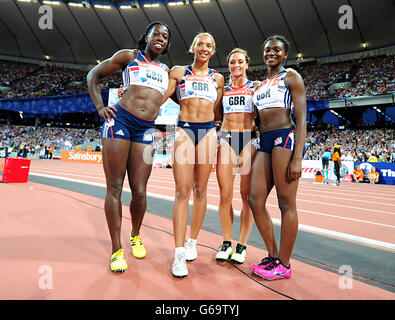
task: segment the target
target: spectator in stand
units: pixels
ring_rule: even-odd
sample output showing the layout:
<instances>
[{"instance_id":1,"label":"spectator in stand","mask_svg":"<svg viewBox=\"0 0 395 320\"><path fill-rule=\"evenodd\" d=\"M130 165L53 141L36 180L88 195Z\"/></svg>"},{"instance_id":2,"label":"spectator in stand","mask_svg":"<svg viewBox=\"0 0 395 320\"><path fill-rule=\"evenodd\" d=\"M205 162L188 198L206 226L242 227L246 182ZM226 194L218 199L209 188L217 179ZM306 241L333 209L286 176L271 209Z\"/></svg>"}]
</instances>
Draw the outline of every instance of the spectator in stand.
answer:
<instances>
[{"instance_id":1,"label":"spectator in stand","mask_svg":"<svg viewBox=\"0 0 395 320\"><path fill-rule=\"evenodd\" d=\"M362 170L361 170L359 165L357 165L353 172L352 177L352 182L361 183L362 183L364 178L364 174Z\"/></svg>"},{"instance_id":2,"label":"spectator in stand","mask_svg":"<svg viewBox=\"0 0 395 320\"><path fill-rule=\"evenodd\" d=\"M370 184L375 184L379 182L379 173L377 172L375 167L373 166L371 169L371 170L368 175L368 177Z\"/></svg>"},{"instance_id":3,"label":"spectator in stand","mask_svg":"<svg viewBox=\"0 0 395 320\"><path fill-rule=\"evenodd\" d=\"M378 162L378 161L377 157L375 153L373 153L369 156L368 161L369 162Z\"/></svg>"}]
</instances>

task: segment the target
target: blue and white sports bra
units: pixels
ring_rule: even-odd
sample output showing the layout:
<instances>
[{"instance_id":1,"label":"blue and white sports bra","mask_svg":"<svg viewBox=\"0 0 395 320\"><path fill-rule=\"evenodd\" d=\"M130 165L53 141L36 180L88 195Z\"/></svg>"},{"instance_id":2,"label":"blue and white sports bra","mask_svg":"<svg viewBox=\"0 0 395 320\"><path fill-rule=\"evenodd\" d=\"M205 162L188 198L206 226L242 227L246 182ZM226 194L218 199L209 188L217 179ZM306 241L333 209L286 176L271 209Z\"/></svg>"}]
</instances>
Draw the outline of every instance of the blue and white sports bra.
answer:
<instances>
[{"instance_id":1,"label":"blue and white sports bra","mask_svg":"<svg viewBox=\"0 0 395 320\"><path fill-rule=\"evenodd\" d=\"M205 99L215 104L217 97L217 90L218 86L215 77L215 72L211 69L209 69L208 75L204 76L198 75L192 70L192 66L190 64L186 69L184 75L177 88L177 94L179 101L190 98L200 98Z\"/></svg>"},{"instance_id":2,"label":"blue and white sports bra","mask_svg":"<svg viewBox=\"0 0 395 320\"><path fill-rule=\"evenodd\" d=\"M253 101L254 85L254 81L248 80L243 86L237 87L227 86L224 91L223 96L222 102L223 108L223 114L238 112L243 112L250 113L254 112Z\"/></svg>"},{"instance_id":3,"label":"blue and white sports bra","mask_svg":"<svg viewBox=\"0 0 395 320\"><path fill-rule=\"evenodd\" d=\"M288 71L284 70L277 75L272 78L273 79L263 81L261 85L255 90L253 97L253 101L258 110L266 109L271 108L281 108L292 109L294 105L293 105L291 92L285 85L284 79Z\"/></svg>"},{"instance_id":4,"label":"blue and white sports bra","mask_svg":"<svg viewBox=\"0 0 395 320\"><path fill-rule=\"evenodd\" d=\"M138 50L135 60L128 65L124 70L122 74L124 87L131 85L135 85L149 87L153 89L157 90L163 95L166 90L167 90L169 81L168 76L168 68L165 64L159 63L155 63L148 60L145 56L142 51Z\"/></svg>"}]
</instances>

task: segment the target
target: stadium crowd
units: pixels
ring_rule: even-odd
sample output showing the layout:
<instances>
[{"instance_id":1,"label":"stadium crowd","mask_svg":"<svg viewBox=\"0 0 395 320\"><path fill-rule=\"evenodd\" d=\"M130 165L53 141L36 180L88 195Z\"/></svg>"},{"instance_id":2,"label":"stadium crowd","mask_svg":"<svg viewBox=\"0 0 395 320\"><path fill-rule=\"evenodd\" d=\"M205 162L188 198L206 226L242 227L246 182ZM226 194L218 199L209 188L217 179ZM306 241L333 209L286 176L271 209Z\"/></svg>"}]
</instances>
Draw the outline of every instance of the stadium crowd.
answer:
<instances>
[{"instance_id":1,"label":"stadium crowd","mask_svg":"<svg viewBox=\"0 0 395 320\"><path fill-rule=\"evenodd\" d=\"M339 98L390 93L395 90L394 68L395 56L381 56L357 60L335 63L318 64L314 63L303 63L298 66L293 66L302 76L305 82L307 98L314 99ZM8 61L0 61L0 98L28 97L47 96L87 92L86 77L86 71L55 66L48 62L42 65ZM306 152L305 159L319 159L327 147L332 148L334 144L340 144L344 158L362 161L366 161L374 155L379 161L395 162L395 142L394 129L343 130L333 131L331 130L315 130L308 132L306 143ZM7 147L18 151L21 145L25 146L29 152L34 153L50 145L54 146L56 150L71 148L100 138L100 133L98 129L82 129L43 127L13 126L8 124L1 127L0 138L0 147ZM115 74L101 82L102 90L119 87L121 83L121 74ZM161 141L160 137L155 139L155 150L159 153L167 153L172 142L168 140ZM251 80L261 80L264 76L264 71L252 71L247 73ZM335 90L330 90L330 84L348 81L348 86Z\"/></svg>"},{"instance_id":2,"label":"stadium crowd","mask_svg":"<svg viewBox=\"0 0 395 320\"><path fill-rule=\"evenodd\" d=\"M329 130L315 130L307 132L305 160L319 160L326 149L332 150L334 145L338 144L341 148L343 160L366 161L370 160L381 162L395 162L395 129L336 130L333 128ZM84 129L43 127L23 126L5 125L0 127L0 147L8 147L10 151L18 152L22 147L27 148L27 152L33 154L40 152L43 148L54 146L55 150L71 149L76 150L78 146L92 142L100 138L100 129ZM171 135L155 135L154 148L156 153L164 154L170 152L172 141Z\"/></svg>"},{"instance_id":3,"label":"stadium crowd","mask_svg":"<svg viewBox=\"0 0 395 320\"><path fill-rule=\"evenodd\" d=\"M382 94L394 92L395 88L394 70L395 60L394 56L381 56L357 60L324 64L312 63L303 63L298 66L291 66L301 74L305 82L307 98L312 99L343 98L358 96ZM44 65L32 64L8 61L0 61L0 87L11 88L0 91L0 98L48 96L87 92L86 77L87 71L53 66L49 62ZM119 87L121 83L121 74L115 74L101 82L102 90ZM264 71L247 72L250 80L261 80L264 76ZM330 85L338 82L348 82L348 85L336 90L330 90ZM226 78L229 74L223 73Z\"/></svg>"},{"instance_id":4,"label":"stadium crowd","mask_svg":"<svg viewBox=\"0 0 395 320\"><path fill-rule=\"evenodd\" d=\"M52 147L56 150L76 149L78 146L92 142L100 138L100 134L99 130L91 129L60 128L48 127L20 126L9 125L0 126L0 147L7 147L9 153L16 152L22 156L24 155L19 153L22 151L27 155L29 154L33 155L41 152Z\"/></svg>"},{"instance_id":5,"label":"stadium crowd","mask_svg":"<svg viewBox=\"0 0 395 320\"><path fill-rule=\"evenodd\" d=\"M317 130L309 131L306 138L306 152L304 158L306 160L319 160L326 149L333 150L333 145L340 145L342 156L342 160L367 161L380 162L395 162L395 129L377 129L353 130L349 129L341 130L332 129L328 131Z\"/></svg>"},{"instance_id":6,"label":"stadium crowd","mask_svg":"<svg viewBox=\"0 0 395 320\"><path fill-rule=\"evenodd\" d=\"M87 92L86 75L87 72L83 70L59 67L53 66L49 63L43 66L34 64L6 61L0 61L0 87L10 88L0 91L0 98L38 97L39 96L52 96ZM101 84L102 90L107 90L112 87L119 87L121 82L120 73L107 78Z\"/></svg>"}]
</instances>

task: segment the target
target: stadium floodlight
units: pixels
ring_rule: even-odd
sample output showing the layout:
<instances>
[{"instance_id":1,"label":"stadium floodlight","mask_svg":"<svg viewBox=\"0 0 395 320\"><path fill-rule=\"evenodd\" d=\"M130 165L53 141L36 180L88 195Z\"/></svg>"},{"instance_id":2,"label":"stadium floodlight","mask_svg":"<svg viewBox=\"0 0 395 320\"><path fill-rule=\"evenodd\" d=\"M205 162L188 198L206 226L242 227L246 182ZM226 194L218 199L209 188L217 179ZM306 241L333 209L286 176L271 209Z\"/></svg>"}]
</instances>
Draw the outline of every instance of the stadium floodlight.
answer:
<instances>
[{"instance_id":1,"label":"stadium floodlight","mask_svg":"<svg viewBox=\"0 0 395 320\"><path fill-rule=\"evenodd\" d=\"M59 5L62 3L59 1L52 1L44 0L43 3L49 5Z\"/></svg>"},{"instance_id":2,"label":"stadium floodlight","mask_svg":"<svg viewBox=\"0 0 395 320\"><path fill-rule=\"evenodd\" d=\"M83 7L85 6L81 3L69 2L68 4L69 6L78 7Z\"/></svg>"},{"instance_id":3,"label":"stadium floodlight","mask_svg":"<svg viewBox=\"0 0 395 320\"><path fill-rule=\"evenodd\" d=\"M104 9L108 9L106 10L113 8L109 5L104 5L98 4L94 4L94 7L97 8Z\"/></svg>"},{"instance_id":4,"label":"stadium floodlight","mask_svg":"<svg viewBox=\"0 0 395 320\"><path fill-rule=\"evenodd\" d=\"M173 2L168 2L168 5L171 6L180 6L186 4L182 1L171 1Z\"/></svg>"},{"instance_id":5,"label":"stadium floodlight","mask_svg":"<svg viewBox=\"0 0 395 320\"><path fill-rule=\"evenodd\" d=\"M159 3L147 3L143 4L143 7L151 7L151 8L155 7L159 7Z\"/></svg>"}]
</instances>

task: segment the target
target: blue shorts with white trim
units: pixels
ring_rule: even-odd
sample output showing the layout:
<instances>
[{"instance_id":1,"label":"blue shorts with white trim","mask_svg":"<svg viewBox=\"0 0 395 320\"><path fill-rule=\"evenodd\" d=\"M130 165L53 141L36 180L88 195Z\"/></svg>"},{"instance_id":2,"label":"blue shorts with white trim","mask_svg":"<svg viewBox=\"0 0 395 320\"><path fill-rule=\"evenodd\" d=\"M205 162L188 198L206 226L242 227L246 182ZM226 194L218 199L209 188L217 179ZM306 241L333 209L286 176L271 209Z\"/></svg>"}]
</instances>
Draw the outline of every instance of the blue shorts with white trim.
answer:
<instances>
[{"instance_id":1,"label":"blue shorts with white trim","mask_svg":"<svg viewBox=\"0 0 395 320\"><path fill-rule=\"evenodd\" d=\"M147 144L153 144L153 135L155 127L155 121L147 120L140 118L127 110L118 104L113 105L118 110L114 112L116 116L109 121L104 122L102 127L101 134L101 138L107 138L128 140L128 141Z\"/></svg>"}]
</instances>

